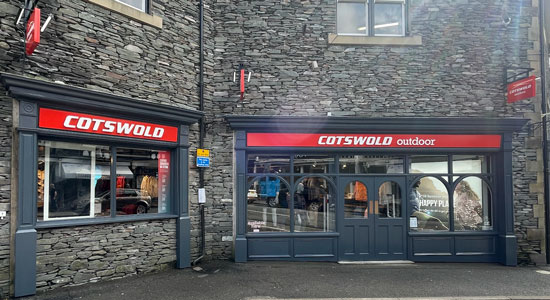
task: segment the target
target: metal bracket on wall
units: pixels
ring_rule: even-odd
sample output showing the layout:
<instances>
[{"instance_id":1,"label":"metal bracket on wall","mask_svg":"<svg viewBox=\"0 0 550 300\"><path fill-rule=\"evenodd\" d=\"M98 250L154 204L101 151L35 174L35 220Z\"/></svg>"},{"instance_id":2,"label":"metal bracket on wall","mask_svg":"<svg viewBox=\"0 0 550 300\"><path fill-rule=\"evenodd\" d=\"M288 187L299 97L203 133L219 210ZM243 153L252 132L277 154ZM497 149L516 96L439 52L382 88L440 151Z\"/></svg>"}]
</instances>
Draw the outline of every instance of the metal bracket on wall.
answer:
<instances>
[{"instance_id":1,"label":"metal bracket on wall","mask_svg":"<svg viewBox=\"0 0 550 300\"><path fill-rule=\"evenodd\" d=\"M534 71L534 68L513 67L505 67L504 71L505 81L504 79L505 85L506 85L513 82L529 77L531 71ZM508 75L510 71L511 74L512 72L512 75Z\"/></svg>"},{"instance_id":2,"label":"metal bracket on wall","mask_svg":"<svg viewBox=\"0 0 550 300\"><path fill-rule=\"evenodd\" d=\"M533 136L535 131L539 129L543 126L544 123L549 124L550 124L550 119L547 118L548 115L550 115L550 113L545 113L547 114L541 114L541 119L544 121L534 122L530 122L524 125L521 131L527 131L529 135L529 136Z\"/></svg>"}]
</instances>

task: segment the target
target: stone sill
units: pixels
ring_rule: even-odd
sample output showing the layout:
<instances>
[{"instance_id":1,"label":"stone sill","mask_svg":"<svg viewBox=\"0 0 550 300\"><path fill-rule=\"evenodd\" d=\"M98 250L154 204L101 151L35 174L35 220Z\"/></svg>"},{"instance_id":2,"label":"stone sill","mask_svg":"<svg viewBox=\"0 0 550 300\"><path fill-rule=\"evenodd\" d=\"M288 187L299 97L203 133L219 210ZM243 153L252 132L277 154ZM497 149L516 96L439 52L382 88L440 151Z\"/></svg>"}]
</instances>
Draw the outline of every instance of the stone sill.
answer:
<instances>
[{"instance_id":1,"label":"stone sill","mask_svg":"<svg viewBox=\"0 0 550 300\"><path fill-rule=\"evenodd\" d=\"M169 214L156 214L150 213L152 214L129 215L125 216L109 217L81 218L83 219L57 220L37 221L35 228L38 229L45 229L56 228L73 227L80 226L99 225L117 223L135 222L156 220L169 219L175 219L179 217L177 215Z\"/></svg>"},{"instance_id":2,"label":"stone sill","mask_svg":"<svg viewBox=\"0 0 550 300\"><path fill-rule=\"evenodd\" d=\"M130 18L141 23L147 24L157 28L162 29L162 25L163 21L161 17L148 14L132 7L121 3L114 0L86 0L86 1L97 5Z\"/></svg>"},{"instance_id":3,"label":"stone sill","mask_svg":"<svg viewBox=\"0 0 550 300\"><path fill-rule=\"evenodd\" d=\"M404 37L400 36L356 36L340 35L332 33L329 33L328 38L328 43L336 45L371 45L375 46L378 45L385 46L383 45L402 46L422 46L422 36L408 36Z\"/></svg>"}]
</instances>

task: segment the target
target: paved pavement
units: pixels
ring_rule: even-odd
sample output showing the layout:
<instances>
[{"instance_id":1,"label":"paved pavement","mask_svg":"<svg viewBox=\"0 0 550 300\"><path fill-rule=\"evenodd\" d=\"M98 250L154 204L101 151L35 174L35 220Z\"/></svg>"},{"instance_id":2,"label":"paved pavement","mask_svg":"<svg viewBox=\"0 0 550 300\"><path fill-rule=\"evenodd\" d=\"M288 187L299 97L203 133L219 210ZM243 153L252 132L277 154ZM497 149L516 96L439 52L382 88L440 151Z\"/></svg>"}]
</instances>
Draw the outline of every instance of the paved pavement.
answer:
<instances>
[{"instance_id":1,"label":"paved pavement","mask_svg":"<svg viewBox=\"0 0 550 300\"><path fill-rule=\"evenodd\" d=\"M251 262L239 264L228 261L200 262L201 271L172 269L154 274L148 274L110 281L59 289L24 299L46 300L83 299L87 300L134 299L244 299L248 300L271 299L356 299L377 298L410 299L444 299L448 300L469 299L503 300L514 299L550 299L550 267L507 267L495 264L452 264L428 263L406 264L354 265L331 263L303 262Z\"/></svg>"}]
</instances>

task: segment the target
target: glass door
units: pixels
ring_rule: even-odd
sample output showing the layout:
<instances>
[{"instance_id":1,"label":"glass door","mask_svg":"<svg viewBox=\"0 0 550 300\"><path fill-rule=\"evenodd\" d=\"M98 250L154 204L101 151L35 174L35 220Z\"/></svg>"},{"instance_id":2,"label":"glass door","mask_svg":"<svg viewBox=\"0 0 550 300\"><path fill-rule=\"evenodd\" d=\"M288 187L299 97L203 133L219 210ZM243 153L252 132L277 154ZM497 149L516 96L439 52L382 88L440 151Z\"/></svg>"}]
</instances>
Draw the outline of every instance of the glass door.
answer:
<instances>
[{"instance_id":1,"label":"glass door","mask_svg":"<svg viewBox=\"0 0 550 300\"><path fill-rule=\"evenodd\" d=\"M372 260L374 257L374 216L372 213L374 210L374 181L365 177L359 178L344 177L340 178L339 187L338 215L341 221L339 228L340 235L339 242L339 260L350 261Z\"/></svg>"},{"instance_id":2,"label":"glass door","mask_svg":"<svg viewBox=\"0 0 550 300\"><path fill-rule=\"evenodd\" d=\"M339 239L339 260L397 260L406 258L406 200L404 190L404 177L344 177L339 179L339 194L338 209L340 238Z\"/></svg>"},{"instance_id":3,"label":"glass door","mask_svg":"<svg viewBox=\"0 0 550 300\"><path fill-rule=\"evenodd\" d=\"M404 181L404 177L378 177L374 179L374 184L376 188L374 217L375 245L375 255L377 260L400 260L406 258L406 207Z\"/></svg>"}]
</instances>

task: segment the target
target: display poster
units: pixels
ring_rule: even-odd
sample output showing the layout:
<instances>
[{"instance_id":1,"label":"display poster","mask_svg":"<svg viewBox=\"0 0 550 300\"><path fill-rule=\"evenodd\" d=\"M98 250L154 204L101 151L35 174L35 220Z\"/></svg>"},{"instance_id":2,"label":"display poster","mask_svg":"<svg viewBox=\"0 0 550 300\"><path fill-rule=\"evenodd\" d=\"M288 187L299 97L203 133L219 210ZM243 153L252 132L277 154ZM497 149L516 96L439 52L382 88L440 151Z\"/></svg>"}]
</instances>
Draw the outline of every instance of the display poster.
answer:
<instances>
[{"instance_id":1,"label":"display poster","mask_svg":"<svg viewBox=\"0 0 550 300\"><path fill-rule=\"evenodd\" d=\"M168 206L169 198L168 200L169 186L169 180L170 152L168 151L159 151L158 154L158 212L163 213L168 211Z\"/></svg>"}]
</instances>

